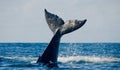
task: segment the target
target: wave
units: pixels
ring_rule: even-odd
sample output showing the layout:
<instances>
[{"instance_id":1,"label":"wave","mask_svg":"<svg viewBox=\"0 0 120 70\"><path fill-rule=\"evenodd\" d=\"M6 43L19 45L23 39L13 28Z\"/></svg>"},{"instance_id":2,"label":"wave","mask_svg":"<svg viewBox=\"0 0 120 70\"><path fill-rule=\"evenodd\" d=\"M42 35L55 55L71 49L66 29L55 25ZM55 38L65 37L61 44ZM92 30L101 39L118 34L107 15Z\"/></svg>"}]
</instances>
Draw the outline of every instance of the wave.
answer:
<instances>
[{"instance_id":1,"label":"wave","mask_svg":"<svg viewBox=\"0 0 120 70\"><path fill-rule=\"evenodd\" d=\"M120 58L110 57L105 57L91 56L68 56L66 57L58 57L58 62L66 63L69 62L78 62L82 61L87 62L99 63L110 62L120 62ZM21 57L17 56L11 57L0 56L0 58L9 59L14 60L18 60L26 62L35 63L36 63L36 62L38 58L39 57Z\"/></svg>"},{"instance_id":2,"label":"wave","mask_svg":"<svg viewBox=\"0 0 120 70\"><path fill-rule=\"evenodd\" d=\"M59 57L58 60L59 61L64 63L69 62L75 61L76 62L84 61L85 62L91 62L98 63L111 62L120 62L120 58L108 57L104 57L90 56L70 56L66 57Z\"/></svg>"},{"instance_id":3,"label":"wave","mask_svg":"<svg viewBox=\"0 0 120 70\"><path fill-rule=\"evenodd\" d=\"M15 56L9 57L11 56L3 57L5 56L0 56L0 58L9 59L14 60L18 60L26 62L35 63L36 63L37 59L38 58L32 57L25 57Z\"/></svg>"}]
</instances>

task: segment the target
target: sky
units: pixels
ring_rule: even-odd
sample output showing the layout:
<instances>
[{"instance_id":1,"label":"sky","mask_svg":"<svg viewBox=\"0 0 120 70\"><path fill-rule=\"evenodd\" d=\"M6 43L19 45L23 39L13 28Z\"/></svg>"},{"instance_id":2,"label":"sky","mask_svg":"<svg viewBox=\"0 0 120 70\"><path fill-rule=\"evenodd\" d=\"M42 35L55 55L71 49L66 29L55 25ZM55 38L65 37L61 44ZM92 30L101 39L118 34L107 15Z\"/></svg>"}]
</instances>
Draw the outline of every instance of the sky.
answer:
<instances>
[{"instance_id":1,"label":"sky","mask_svg":"<svg viewBox=\"0 0 120 70\"><path fill-rule=\"evenodd\" d=\"M78 43L85 42L120 42L120 0L0 0L0 42L49 42L53 36L53 34L51 30L49 28L47 24L45 18L44 11L45 7L49 12L56 14L61 17L64 21L73 19L72 20L76 19L80 20L87 19L87 21L85 25L79 29L69 34L64 35L61 40L63 42L80 42Z\"/></svg>"}]
</instances>

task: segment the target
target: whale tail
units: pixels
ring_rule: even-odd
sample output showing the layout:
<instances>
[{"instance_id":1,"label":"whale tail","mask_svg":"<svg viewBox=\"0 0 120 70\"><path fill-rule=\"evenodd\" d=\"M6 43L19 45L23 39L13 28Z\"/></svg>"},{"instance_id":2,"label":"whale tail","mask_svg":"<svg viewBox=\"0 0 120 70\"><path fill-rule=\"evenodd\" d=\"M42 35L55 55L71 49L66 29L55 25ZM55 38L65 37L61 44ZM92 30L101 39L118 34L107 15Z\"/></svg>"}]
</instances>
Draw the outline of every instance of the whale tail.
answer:
<instances>
[{"instance_id":1,"label":"whale tail","mask_svg":"<svg viewBox=\"0 0 120 70\"><path fill-rule=\"evenodd\" d=\"M61 38L60 30L59 29L53 37L49 44L43 53L42 56L41 55L37 61L37 63L41 62L45 65L48 64L50 68L51 67L53 66L50 66L54 64L54 67L58 67L57 64L58 53L60 40Z\"/></svg>"},{"instance_id":2,"label":"whale tail","mask_svg":"<svg viewBox=\"0 0 120 70\"><path fill-rule=\"evenodd\" d=\"M58 29L60 29L60 31L62 35L65 34L69 33L76 30L84 25L87 20L86 19L82 20L69 20L65 22L64 21L63 19L56 15L49 12L45 9L45 17L48 25L52 32L55 34Z\"/></svg>"},{"instance_id":3,"label":"whale tail","mask_svg":"<svg viewBox=\"0 0 120 70\"><path fill-rule=\"evenodd\" d=\"M76 30L84 25L87 20L86 19L84 20L70 20L66 22L65 22L60 18L56 15L53 14L49 12L45 9L45 17L48 25L51 30L54 34L53 38L52 39L47 47L43 53L42 56L39 57L37 61L37 63L41 62L46 65L47 63L48 65L48 67L58 67L57 64L58 53L60 40L62 36L63 35L71 32Z\"/></svg>"}]
</instances>

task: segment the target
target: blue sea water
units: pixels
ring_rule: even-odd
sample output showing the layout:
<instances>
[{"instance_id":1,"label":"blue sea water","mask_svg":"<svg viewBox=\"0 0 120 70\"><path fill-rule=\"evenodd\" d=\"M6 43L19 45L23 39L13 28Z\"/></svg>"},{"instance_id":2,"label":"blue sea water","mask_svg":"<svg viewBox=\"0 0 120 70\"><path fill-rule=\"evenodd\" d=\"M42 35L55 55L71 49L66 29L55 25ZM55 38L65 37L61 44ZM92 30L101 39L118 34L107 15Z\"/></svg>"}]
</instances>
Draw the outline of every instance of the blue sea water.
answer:
<instances>
[{"instance_id":1,"label":"blue sea water","mask_svg":"<svg viewBox=\"0 0 120 70\"><path fill-rule=\"evenodd\" d=\"M59 48L59 52L58 63L59 68L52 68L52 70L62 70L60 69L69 70L120 70L120 43L61 43ZM49 69L48 67L41 64L37 64L36 62L40 54L41 55L43 53L48 44L49 43L0 43L0 70L44 70Z\"/></svg>"}]
</instances>

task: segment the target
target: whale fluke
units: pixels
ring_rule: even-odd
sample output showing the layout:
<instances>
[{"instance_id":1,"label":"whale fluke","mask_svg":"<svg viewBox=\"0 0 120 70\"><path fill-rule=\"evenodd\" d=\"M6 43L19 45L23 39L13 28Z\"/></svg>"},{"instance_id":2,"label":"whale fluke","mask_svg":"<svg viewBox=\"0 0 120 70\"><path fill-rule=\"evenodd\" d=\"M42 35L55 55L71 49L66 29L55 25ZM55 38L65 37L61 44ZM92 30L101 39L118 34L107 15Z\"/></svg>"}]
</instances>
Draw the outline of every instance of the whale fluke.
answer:
<instances>
[{"instance_id":1,"label":"whale fluke","mask_svg":"<svg viewBox=\"0 0 120 70\"><path fill-rule=\"evenodd\" d=\"M43 53L41 57L40 55L37 61L38 64L40 62L46 65L47 63L48 67L58 67L57 64L58 53L59 49L59 45L61 37L65 34L69 33L78 29L84 25L87 20L86 19L84 20L69 20L65 22L61 19L63 18L61 18L56 15L49 12L45 9L45 17L48 25L51 30L54 34L53 38L52 39L47 47Z\"/></svg>"},{"instance_id":2,"label":"whale fluke","mask_svg":"<svg viewBox=\"0 0 120 70\"><path fill-rule=\"evenodd\" d=\"M69 20L65 22L61 19L63 18L61 18L56 15L49 12L45 9L45 17L49 27L51 29L54 34L58 28L59 29L60 29L62 35L65 34L69 33L75 30L76 30L84 25L87 20L86 19L82 20Z\"/></svg>"},{"instance_id":3,"label":"whale fluke","mask_svg":"<svg viewBox=\"0 0 120 70\"><path fill-rule=\"evenodd\" d=\"M52 32L55 34L55 31L56 33L57 29L60 29L60 26L61 28L64 23L65 22L61 19L63 18L60 18L56 15L53 14L49 12L45 9L45 17L48 25Z\"/></svg>"}]
</instances>

